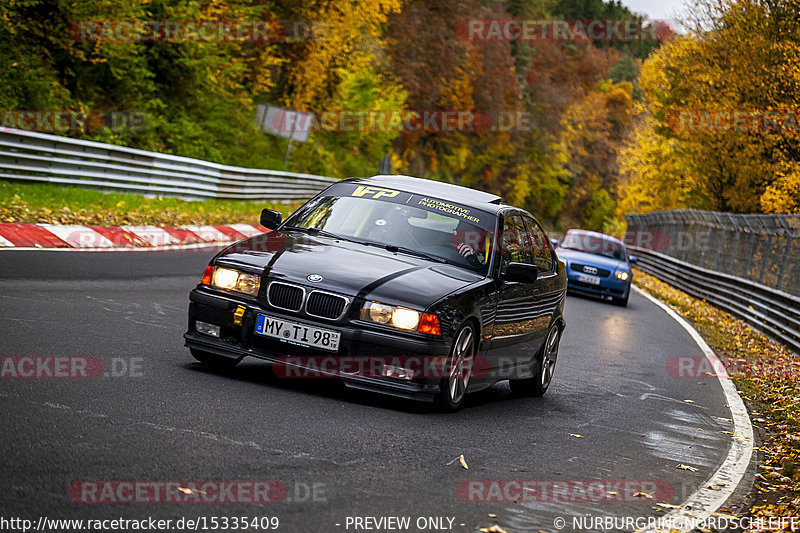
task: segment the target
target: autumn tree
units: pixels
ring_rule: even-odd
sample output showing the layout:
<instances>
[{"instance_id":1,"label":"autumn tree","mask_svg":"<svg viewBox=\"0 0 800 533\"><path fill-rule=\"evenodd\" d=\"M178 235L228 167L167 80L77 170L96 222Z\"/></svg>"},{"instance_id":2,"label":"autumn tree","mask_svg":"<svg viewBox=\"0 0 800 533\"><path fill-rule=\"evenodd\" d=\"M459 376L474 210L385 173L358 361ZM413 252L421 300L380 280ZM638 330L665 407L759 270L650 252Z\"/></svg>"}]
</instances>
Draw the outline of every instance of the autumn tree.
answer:
<instances>
[{"instance_id":1,"label":"autumn tree","mask_svg":"<svg viewBox=\"0 0 800 533\"><path fill-rule=\"evenodd\" d=\"M645 117L637 121L638 126L630 141L625 164L626 180L633 188L620 194L631 200L629 205L647 209L655 205L641 199L656 196L666 180L680 185L681 199L675 198L675 205L740 212L789 212L797 209L796 184L800 154L800 131L794 115L800 96L800 27L797 23L798 0L771 2L764 0L701 0L693 12L693 33L672 41L645 61L639 82L644 95Z\"/></svg>"}]
</instances>

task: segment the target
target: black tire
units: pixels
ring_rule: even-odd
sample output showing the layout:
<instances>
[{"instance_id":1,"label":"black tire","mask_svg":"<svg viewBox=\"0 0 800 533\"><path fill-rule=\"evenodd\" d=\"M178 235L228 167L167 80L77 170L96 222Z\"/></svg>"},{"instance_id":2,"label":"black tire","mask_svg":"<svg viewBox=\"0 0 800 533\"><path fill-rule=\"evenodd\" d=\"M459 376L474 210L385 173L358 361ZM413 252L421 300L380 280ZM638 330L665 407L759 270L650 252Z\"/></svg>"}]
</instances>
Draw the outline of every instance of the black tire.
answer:
<instances>
[{"instance_id":1,"label":"black tire","mask_svg":"<svg viewBox=\"0 0 800 533\"><path fill-rule=\"evenodd\" d=\"M515 379L510 380L510 385L513 392L527 396L542 397L548 390L552 379L558 355L558 351L561 337L561 331L558 325L554 324L549 331L545 342L536 358L535 363L537 367L532 378L515 380Z\"/></svg>"},{"instance_id":2,"label":"black tire","mask_svg":"<svg viewBox=\"0 0 800 533\"><path fill-rule=\"evenodd\" d=\"M242 360L242 357L226 357L192 348L190 350L193 357L197 360L211 368L222 370L232 369L234 367Z\"/></svg>"},{"instance_id":3,"label":"black tire","mask_svg":"<svg viewBox=\"0 0 800 533\"><path fill-rule=\"evenodd\" d=\"M463 406L472 372L477 338L474 327L470 324L465 324L458 332L455 337L449 358L445 366L448 376L441 379L440 384L440 392L438 396L438 404L440 409L445 412L456 412Z\"/></svg>"}]
</instances>

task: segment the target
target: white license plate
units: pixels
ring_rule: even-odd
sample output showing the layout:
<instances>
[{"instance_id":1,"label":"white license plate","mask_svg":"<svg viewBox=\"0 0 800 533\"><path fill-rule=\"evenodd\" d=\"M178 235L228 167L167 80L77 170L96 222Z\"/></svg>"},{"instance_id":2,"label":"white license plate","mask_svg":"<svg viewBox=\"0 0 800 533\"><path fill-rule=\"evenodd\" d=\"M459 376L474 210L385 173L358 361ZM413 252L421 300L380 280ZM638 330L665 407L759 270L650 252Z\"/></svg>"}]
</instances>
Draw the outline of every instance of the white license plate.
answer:
<instances>
[{"instance_id":1,"label":"white license plate","mask_svg":"<svg viewBox=\"0 0 800 533\"><path fill-rule=\"evenodd\" d=\"M579 273L578 278L579 281L595 285L599 285L601 281L601 278L594 276L584 274L580 274Z\"/></svg>"},{"instance_id":2,"label":"white license plate","mask_svg":"<svg viewBox=\"0 0 800 533\"><path fill-rule=\"evenodd\" d=\"M338 351L341 333L339 332L325 329L263 315L258 315L255 328L255 333L266 336L305 346L313 347L331 351Z\"/></svg>"}]
</instances>

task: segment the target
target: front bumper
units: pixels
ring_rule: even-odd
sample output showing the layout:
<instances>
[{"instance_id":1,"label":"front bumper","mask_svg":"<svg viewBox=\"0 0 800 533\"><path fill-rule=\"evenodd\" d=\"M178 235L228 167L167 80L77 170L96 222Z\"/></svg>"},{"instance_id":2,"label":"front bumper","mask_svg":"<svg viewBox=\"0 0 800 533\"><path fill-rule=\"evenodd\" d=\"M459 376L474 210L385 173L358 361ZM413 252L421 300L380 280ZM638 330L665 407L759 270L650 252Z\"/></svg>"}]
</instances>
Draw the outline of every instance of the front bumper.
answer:
<instances>
[{"instance_id":1,"label":"front bumper","mask_svg":"<svg viewBox=\"0 0 800 533\"><path fill-rule=\"evenodd\" d=\"M446 357L449 353L449 344L444 340L430 340L364 328L345 319L336 322L312 321L307 318L284 313L269 308L261 302L216 293L199 286L190 292L190 298L188 331L184 334L185 346L225 357L237 358L251 356L276 364L283 364L289 357L293 362L299 358L330 357L412 356L421 358ZM341 338L338 351L334 352L299 346L256 334L254 324L259 313L341 332ZM418 400L432 400L439 391L439 379L421 378L410 380L363 375L324 372L315 366L314 371L327 377L341 378L347 387L373 391ZM195 326L198 320L220 326L220 338L198 333ZM240 306L247 307L239 325L234 323L234 311Z\"/></svg>"},{"instance_id":2,"label":"front bumper","mask_svg":"<svg viewBox=\"0 0 800 533\"><path fill-rule=\"evenodd\" d=\"M620 298L624 298L629 292L631 283L630 279L623 281L614 277L613 273L608 277L601 278L600 284L596 285L584 282L578 280L578 274L568 270L568 290L596 296Z\"/></svg>"}]
</instances>

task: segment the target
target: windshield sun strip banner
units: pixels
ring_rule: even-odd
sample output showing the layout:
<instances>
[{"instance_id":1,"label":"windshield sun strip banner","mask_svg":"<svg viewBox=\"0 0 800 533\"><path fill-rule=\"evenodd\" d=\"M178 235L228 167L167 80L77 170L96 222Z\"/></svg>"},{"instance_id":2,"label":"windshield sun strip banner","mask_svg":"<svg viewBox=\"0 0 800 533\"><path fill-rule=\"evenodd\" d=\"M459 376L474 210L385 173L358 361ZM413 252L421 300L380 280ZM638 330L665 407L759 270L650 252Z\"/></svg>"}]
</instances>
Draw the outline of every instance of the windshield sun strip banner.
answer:
<instances>
[{"instance_id":1,"label":"windshield sun strip banner","mask_svg":"<svg viewBox=\"0 0 800 533\"><path fill-rule=\"evenodd\" d=\"M495 217L483 211L467 207L455 202L445 200L431 196L405 192L389 188L369 185L360 185L345 183L333 185L328 191L329 195L357 197L372 199L400 205L406 205L434 213L453 217L462 220L487 231L493 231L495 227Z\"/></svg>"}]
</instances>

